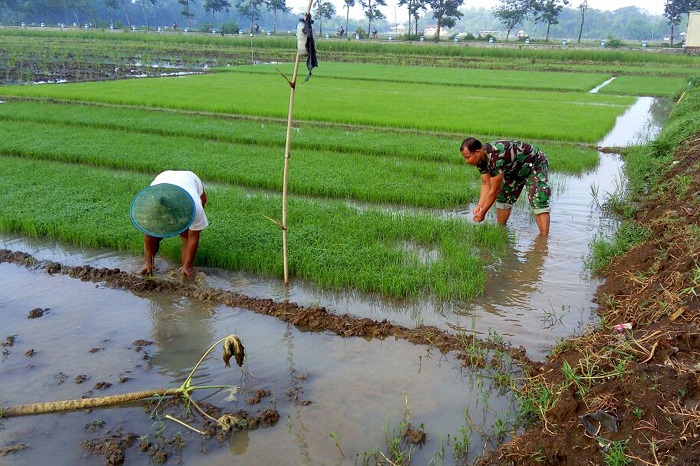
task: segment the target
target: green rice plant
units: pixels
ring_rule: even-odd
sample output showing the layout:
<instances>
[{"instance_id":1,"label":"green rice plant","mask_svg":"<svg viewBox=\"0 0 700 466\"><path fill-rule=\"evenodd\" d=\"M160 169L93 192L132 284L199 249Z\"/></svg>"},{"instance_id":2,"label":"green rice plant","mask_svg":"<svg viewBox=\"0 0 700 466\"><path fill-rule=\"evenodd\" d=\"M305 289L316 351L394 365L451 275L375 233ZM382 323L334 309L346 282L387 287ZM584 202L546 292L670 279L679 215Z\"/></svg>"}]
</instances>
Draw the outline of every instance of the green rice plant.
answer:
<instances>
[{"instance_id":1,"label":"green rice plant","mask_svg":"<svg viewBox=\"0 0 700 466\"><path fill-rule=\"evenodd\" d=\"M44 123L59 127L76 128L82 131L89 129L114 132L114 136L106 136L104 139L121 141L133 134L146 136L185 137L197 139L203 144L215 142L268 147L268 151L278 151L284 146L286 133L286 121L196 114L180 112L50 102L16 101L0 105L0 120L5 122ZM333 153L336 158L348 156L395 156L417 160L443 162L464 166L464 162L457 150L464 136L460 134L449 135L415 131L398 131L386 128L352 127L347 126L335 127L320 123L305 122L294 126L292 137L294 154L304 149ZM553 172L577 174L594 168L600 162L597 150L576 145L547 142L539 145L547 154ZM40 140L50 136L43 134L44 128L37 126L35 137ZM84 139L101 139L87 134ZM32 131L31 126L24 126L23 131Z\"/></svg>"},{"instance_id":2,"label":"green rice plant","mask_svg":"<svg viewBox=\"0 0 700 466\"><path fill-rule=\"evenodd\" d=\"M372 208L358 209L341 202L325 202L291 198L289 202L289 263L291 276L308 280L327 290L353 289L404 297L430 294L439 299L468 299L483 292L486 278L484 267L490 259L504 253L509 240L504 229L496 225L478 224L421 213L396 213ZM88 246L106 247L142 253L142 237L129 221L129 205L134 195L151 181L151 175L13 158L1 157L0 162L1 193L5 205L0 214L0 230L56 239ZM213 225L204 233L197 259L199 265L245 271L276 277L283 276L280 232L266 219L278 217L281 209L280 196L250 193L229 185L208 184L209 203L207 207ZM402 247L407 241L439 252L431 262L420 262L413 252ZM179 261L179 243L174 241L163 241L160 254Z\"/></svg>"},{"instance_id":3,"label":"green rice plant","mask_svg":"<svg viewBox=\"0 0 700 466\"><path fill-rule=\"evenodd\" d=\"M408 397L404 391L405 410L404 417L400 422L397 430L390 431L389 419L388 416L385 425L385 432L387 436L387 453L391 464L402 465L410 465L413 452L415 448L414 444L406 439L411 427L411 418ZM421 423L419 430L424 433L424 425Z\"/></svg>"},{"instance_id":4,"label":"green rice plant","mask_svg":"<svg viewBox=\"0 0 700 466\"><path fill-rule=\"evenodd\" d=\"M334 444L342 457L346 456L345 455L342 450L340 446L340 438L337 432L334 431L329 434L329 437L333 440Z\"/></svg>"},{"instance_id":5,"label":"green rice plant","mask_svg":"<svg viewBox=\"0 0 700 466\"><path fill-rule=\"evenodd\" d=\"M584 378L575 371L566 359L562 364L562 371L564 375L565 379L569 385L573 384L576 388L576 392L584 399L589 387L583 380Z\"/></svg>"},{"instance_id":6,"label":"green rice plant","mask_svg":"<svg viewBox=\"0 0 700 466\"><path fill-rule=\"evenodd\" d=\"M696 58L683 54L652 53L620 49L581 48L551 49L509 47L466 47L462 44L423 44L417 48L415 44L396 41L391 43L338 40L317 41L317 49L321 56L360 63L386 63L402 65L439 65L456 68L500 68L505 60L513 68L541 70L578 70L616 74L646 74L652 76L662 74L690 74L697 65ZM89 49L94 51L95 56L111 56L118 51L148 51L154 54L172 55L175 50L182 61L189 61L206 50L209 60L229 59L228 63L237 63L228 58L238 56L244 60L250 57L251 42L248 37L226 36L207 34L116 34L95 29L55 31L37 28L22 30L3 28L0 32L4 43L27 50L38 50L46 48L59 51ZM256 53L276 62L294 60L295 36L283 32L269 37L256 37L252 45Z\"/></svg>"},{"instance_id":7,"label":"green rice plant","mask_svg":"<svg viewBox=\"0 0 700 466\"><path fill-rule=\"evenodd\" d=\"M676 188L676 194L680 196L685 195L689 187L693 180L692 176L688 175L682 175L678 174L670 181Z\"/></svg>"},{"instance_id":8,"label":"green rice plant","mask_svg":"<svg viewBox=\"0 0 700 466\"><path fill-rule=\"evenodd\" d=\"M547 423L547 413L551 407L556 404L563 391L561 386L548 386L541 377L533 377L526 380L524 386L515 390L516 407L516 423L525 426L527 426L539 419L543 421L546 426Z\"/></svg>"},{"instance_id":9,"label":"green rice plant","mask_svg":"<svg viewBox=\"0 0 700 466\"><path fill-rule=\"evenodd\" d=\"M295 117L302 120L321 121L339 124L371 125L405 129L460 132L475 134L506 134L518 138L595 142L604 136L614 124L615 120L632 102L632 98L582 93L487 89L475 89L471 92L452 86L335 79L319 80L297 91ZM231 73L184 77L66 84L58 86L8 86L0 89L4 96L64 99L76 101L210 112L280 118L287 115L288 87L285 80L276 75ZM479 113L479 109L487 106L502 109L498 112ZM465 119L463 108L470 108L473 116ZM529 110L525 114L515 102L526 104Z\"/></svg>"},{"instance_id":10,"label":"green rice plant","mask_svg":"<svg viewBox=\"0 0 700 466\"><path fill-rule=\"evenodd\" d=\"M229 143L191 137L163 136L131 131L96 128L57 123L40 123L22 120L5 122L3 126L6 137L0 140L0 152L28 158L88 164L118 169L132 169L155 174L165 168L191 169L202 177L246 187L277 191L281 190L282 148L277 148L277 156L270 155L271 148L263 145ZM395 204L419 207L451 208L466 206L478 196L478 172L464 164L460 157L451 152L454 162L440 163L414 159L404 151L400 156L369 157L360 153L350 152L341 155L334 152L310 150L297 152L291 165L289 191L296 194L356 200L365 202ZM555 159L566 158L570 152L564 146ZM133 155L134 147L149 147L146 151ZM424 135L423 139L427 145L429 137Z\"/></svg>"},{"instance_id":11,"label":"green rice plant","mask_svg":"<svg viewBox=\"0 0 700 466\"><path fill-rule=\"evenodd\" d=\"M587 91L608 79L610 75L597 73L552 73L543 77L540 71L519 71L492 69L434 67L417 66L409 67L389 64L345 63L330 62L323 64L322 77L346 80L380 81L421 84L426 83L466 87L543 90L576 91ZM248 65L231 68L230 72L260 74L277 74L277 66ZM682 85L683 80L679 79L675 89Z\"/></svg>"},{"instance_id":12,"label":"green rice plant","mask_svg":"<svg viewBox=\"0 0 700 466\"><path fill-rule=\"evenodd\" d=\"M686 82L686 77L650 76L627 76L618 77L613 81L599 90L599 92L604 94L625 95L639 95L665 97L672 97L678 93L679 89L683 88Z\"/></svg>"},{"instance_id":13,"label":"green rice plant","mask_svg":"<svg viewBox=\"0 0 700 466\"><path fill-rule=\"evenodd\" d=\"M455 458L459 459L463 458L467 458L470 452L471 446L471 438L473 434L471 426L469 424L460 427L458 436L455 436L453 447L453 454Z\"/></svg>"},{"instance_id":14,"label":"green rice plant","mask_svg":"<svg viewBox=\"0 0 700 466\"><path fill-rule=\"evenodd\" d=\"M543 308L543 315L539 318L542 322L544 329L551 328L557 325L561 325L563 318L566 314L564 307L562 305L562 313L558 315L554 309L548 310Z\"/></svg>"},{"instance_id":15,"label":"green rice plant","mask_svg":"<svg viewBox=\"0 0 700 466\"><path fill-rule=\"evenodd\" d=\"M131 169L155 174L166 168L192 170L207 179L280 192L282 187L283 148L279 149L277 157L270 155L270 149L263 146L220 143L189 138L142 135L119 131L84 129L68 126L22 123L4 125L6 138L0 141L0 152L23 157L94 165L118 169ZM307 151L296 155L290 169L289 193L355 200L366 202L396 204L423 207L454 207L466 205L478 196L477 171L453 165L390 157L376 157L369 161L364 155L346 154L343 158L329 152ZM130 154L134 147L151 147L141 154Z\"/></svg>"},{"instance_id":16,"label":"green rice plant","mask_svg":"<svg viewBox=\"0 0 700 466\"><path fill-rule=\"evenodd\" d=\"M438 451L431 456L428 462L428 466L442 466L446 454L445 443L445 439L444 435L441 435L440 442L440 446Z\"/></svg>"}]
</instances>

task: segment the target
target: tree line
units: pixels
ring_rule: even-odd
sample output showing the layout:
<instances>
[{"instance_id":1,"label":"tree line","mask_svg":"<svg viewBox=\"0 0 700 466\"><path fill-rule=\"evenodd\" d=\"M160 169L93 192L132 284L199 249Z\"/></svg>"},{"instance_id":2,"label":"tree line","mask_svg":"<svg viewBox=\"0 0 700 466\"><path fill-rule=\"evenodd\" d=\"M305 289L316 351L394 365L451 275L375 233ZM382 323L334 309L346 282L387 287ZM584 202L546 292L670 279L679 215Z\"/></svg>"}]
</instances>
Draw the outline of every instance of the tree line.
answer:
<instances>
[{"instance_id":1,"label":"tree line","mask_svg":"<svg viewBox=\"0 0 700 466\"><path fill-rule=\"evenodd\" d=\"M261 23L274 34L278 29L295 30L301 12L292 12L286 0L36 0L30 2L22 0L0 0L0 24L36 23L90 25L94 27L119 26L132 29L143 25L148 29L163 25L167 27L206 30L218 27L220 31L234 33L243 28L256 33ZM554 28L564 22L558 31L560 37L571 37L575 34L579 42L583 38L605 35L599 24L610 23L609 30L619 34L622 29L630 39L649 38L659 33L655 29L670 28L671 42L690 11L700 9L700 0L664 0L663 24L658 25L655 18L650 18L634 6L614 11L612 15L588 8L588 0L500 0L498 5L491 10L476 8L465 9L465 0L398 0L397 6L408 13L408 36L419 36L421 27L431 23L437 26L436 40L447 27L477 34L473 28L505 30L507 41L516 29L526 27L530 30L543 29L544 41L550 40ZM347 34L353 24L358 32L365 32L368 37L375 29L386 30L392 26L380 8L386 7L386 0L333 0L343 4L337 5L328 0L312 0L312 12L318 33L322 35L324 28L333 28ZM351 20L349 11L357 6L361 8L365 20ZM617 26L613 27L610 15L623 17ZM591 20L597 25L591 28Z\"/></svg>"}]
</instances>

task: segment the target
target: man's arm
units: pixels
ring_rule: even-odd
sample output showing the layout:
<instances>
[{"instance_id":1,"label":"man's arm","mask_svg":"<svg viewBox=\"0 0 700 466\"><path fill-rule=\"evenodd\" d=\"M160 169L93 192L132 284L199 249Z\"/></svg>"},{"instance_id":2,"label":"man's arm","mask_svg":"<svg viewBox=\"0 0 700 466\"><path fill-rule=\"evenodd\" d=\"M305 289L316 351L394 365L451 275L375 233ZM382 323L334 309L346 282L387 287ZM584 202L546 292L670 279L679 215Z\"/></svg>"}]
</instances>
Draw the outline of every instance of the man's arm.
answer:
<instances>
[{"instance_id":1,"label":"man's arm","mask_svg":"<svg viewBox=\"0 0 700 466\"><path fill-rule=\"evenodd\" d=\"M474 211L473 221L478 222L483 221L489 209L493 206L500 191L503 178L503 174L502 173L493 177L488 174L482 174L481 176L482 182L479 203Z\"/></svg>"}]
</instances>

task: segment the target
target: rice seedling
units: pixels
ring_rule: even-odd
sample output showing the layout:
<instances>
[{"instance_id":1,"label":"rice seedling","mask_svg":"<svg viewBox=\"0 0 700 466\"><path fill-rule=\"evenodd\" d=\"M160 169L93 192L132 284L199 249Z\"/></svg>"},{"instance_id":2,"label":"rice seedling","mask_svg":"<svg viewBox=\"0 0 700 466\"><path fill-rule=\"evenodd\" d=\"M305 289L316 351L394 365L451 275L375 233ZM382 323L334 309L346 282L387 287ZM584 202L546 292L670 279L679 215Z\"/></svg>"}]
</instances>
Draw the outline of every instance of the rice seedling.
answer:
<instances>
[{"instance_id":1,"label":"rice seedling","mask_svg":"<svg viewBox=\"0 0 700 466\"><path fill-rule=\"evenodd\" d=\"M474 134L509 134L513 137L574 141L596 142L614 125L615 120L634 100L630 97L606 96L576 92L559 92L514 90L504 93L502 89L486 88L469 91L454 86L333 79L319 80L313 83L313 99L305 98L307 90L298 93L294 116L299 119L343 124L372 125L408 129L460 132L467 131ZM276 75L241 73L226 73L168 78L66 84L59 86L8 86L1 89L4 96L50 98L136 106L247 115L280 119L286 115L286 82ZM486 113L479 118L465 121L461 109L487 106L503 108L503 111ZM525 102L531 110L524 114L513 102ZM261 88L268 89L264 94L257 91Z\"/></svg>"},{"instance_id":2,"label":"rice seedling","mask_svg":"<svg viewBox=\"0 0 700 466\"><path fill-rule=\"evenodd\" d=\"M351 288L397 296L417 296L434 292L438 298L469 298L483 292L485 277L484 266L489 255L503 253L508 240L504 230L496 225L475 225L456 219L445 219L426 214L405 212L400 214L369 208L360 211L343 203L313 201L294 198L290 203L290 267L294 276L312 281L321 287L337 290ZM150 175L25 160L4 157L0 159L5 207L0 214L0 230L53 238L84 245L109 247L141 253L143 240L128 220L128 207L134 194L150 182ZM275 218L279 209L279 196L249 193L239 188L222 185L211 185L209 211L217 226L207 230L198 258L200 265L247 271L272 276L281 276L281 262L278 232L265 217ZM440 252L437 259L430 263L418 263L402 246L404 241L425 245ZM160 254L176 259L180 256L176 243L165 241ZM27 189L32 189L32 196L26 196Z\"/></svg>"},{"instance_id":3,"label":"rice seedling","mask_svg":"<svg viewBox=\"0 0 700 466\"><path fill-rule=\"evenodd\" d=\"M547 79L528 70L517 74L489 73L491 86L467 94L463 86L481 80L485 70L456 70L446 66L427 69L413 67L396 80L397 65L329 64L326 78L312 81L314 100L299 104L290 190L295 196L313 196L324 200L293 198L290 235L296 246L292 252L293 274L331 289L354 288L397 296L415 296L430 292L439 297L465 298L482 293L486 274L483 267L490 254L501 254L508 239L489 226L435 218L431 212L414 211L414 207L451 208L463 207L477 197L477 173L463 168L456 148L465 130L473 134L506 134L540 140L554 170L576 174L597 164L597 151L551 140L580 141L604 133L632 99L576 93L605 76L594 67L567 77L562 73ZM74 195L74 208L47 208L43 200L32 200L0 214L0 228L82 243L140 251L139 241L117 212L148 176L165 168L193 169L212 186L212 211L222 228L212 229L199 258L202 264L279 276L280 270L276 232L264 217L276 218L278 198L268 193L280 190L280 160L270 155L282 147L287 87L271 67L258 66L205 76L46 86L2 87L3 96L24 95L38 101L14 101L0 105L5 136L0 142L3 166L9 179L30 167L53 167L43 180L22 174L23 186L45 185L45 196ZM171 38L120 38L83 32L62 36L41 59L48 64L53 53L70 61L64 51L89 36L93 41L75 54L74 60L88 63L101 54L154 62L175 43L192 54L210 47L250 48L248 41L220 41L217 37L187 38L179 42ZM558 121L548 123L536 112L528 112L529 124L521 112L490 121L464 122L455 101L473 106L498 104L523 98ZM102 167L108 171L89 168L87 177L121 192L113 195L83 184L82 175L69 176L81 167ZM396 205L410 210L397 213L328 200L350 200L354 203ZM293 38L255 42L261 49L283 49ZM446 57L475 53L442 48ZM47 35L28 33L9 37L43 39ZM19 57L22 41L9 41ZM401 101L401 110L386 107L392 101ZM176 252L166 244L162 252L170 257ZM89 211L91 226L80 225ZM58 194L60 185L71 186L67 193ZM348 45L372 52L374 46ZM61 104L49 103L46 99L68 99ZM561 134L542 132L542 127L553 128ZM271 88L269 93L256 92L263 85ZM423 260L421 251L429 252L430 260ZM265 191L245 192L240 187ZM116 202L105 207L104 199Z\"/></svg>"},{"instance_id":4,"label":"rice seedling","mask_svg":"<svg viewBox=\"0 0 700 466\"><path fill-rule=\"evenodd\" d=\"M687 77L677 77L671 78L667 76L619 76L614 81L599 90L599 92L604 94L627 95L640 95L666 97L672 97L683 87L687 80Z\"/></svg>"},{"instance_id":5,"label":"rice seedling","mask_svg":"<svg viewBox=\"0 0 700 466\"><path fill-rule=\"evenodd\" d=\"M278 120L263 120L241 117L232 117L170 112L109 106L81 105L54 102L14 101L0 105L0 119L7 122L44 123L82 129L99 129L116 133L111 139L121 140L132 133L168 137L181 136L200 140L203 145L211 141L270 147L269 150L277 150L284 144L285 122ZM304 122L295 126L294 133L295 153L302 150L326 151L338 154L377 156L397 156L418 160L444 162L456 165L465 165L456 148L464 137L462 133L450 135L413 131L398 131L387 128L334 126ZM547 142L539 145L547 154L553 171L575 174L594 168L600 159L596 150L575 145Z\"/></svg>"},{"instance_id":6,"label":"rice seedling","mask_svg":"<svg viewBox=\"0 0 700 466\"><path fill-rule=\"evenodd\" d=\"M691 295L694 297L698 297L700 294L697 289L700 289L700 265L696 264L692 272L692 276L690 279L690 284L684 288L680 291L680 295Z\"/></svg>"},{"instance_id":7,"label":"rice seedling","mask_svg":"<svg viewBox=\"0 0 700 466\"><path fill-rule=\"evenodd\" d=\"M472 438L473 432L470 425L460 426L459 436L455 436L453 447L453 455L458 459L464 458L468 457L471 448ZM467 418L468 420L468 413Z\"/></svg>"},{"instance_id":8,"label":"rice seedling","mask_svg":"<svg viewBox=\"0 0 700 466\"><path fill-rule=\"evenodd\" d=\"M340 438L338 433L334 431L329 434L329 437L333 440L334 444L342 457L346 456L345 455L342 450L340 446Z\"/></svg>"},{"instance_id":9,"label":"rice seedling","mask_svg":"<svg viewBox=\"0 0 700 466\"><path fill-rule=\"evenodd\" d=\"M541 73L534 71L521 71L467 68L419 67L408 67L390 64L381 64L373 65L368 69L366 64L330 62L323 65L323 77L347 80L380 81L421 84L425 83L467 87L488 87L510 89L526 89L570 91L587 91L609 77L605 74L593 73L563 73L542 79ZM277 74L277 66L243 66L232 68L230 72L258 74ZM683 84L675 84L676 89Z\"/></svg>"}]
</instances>

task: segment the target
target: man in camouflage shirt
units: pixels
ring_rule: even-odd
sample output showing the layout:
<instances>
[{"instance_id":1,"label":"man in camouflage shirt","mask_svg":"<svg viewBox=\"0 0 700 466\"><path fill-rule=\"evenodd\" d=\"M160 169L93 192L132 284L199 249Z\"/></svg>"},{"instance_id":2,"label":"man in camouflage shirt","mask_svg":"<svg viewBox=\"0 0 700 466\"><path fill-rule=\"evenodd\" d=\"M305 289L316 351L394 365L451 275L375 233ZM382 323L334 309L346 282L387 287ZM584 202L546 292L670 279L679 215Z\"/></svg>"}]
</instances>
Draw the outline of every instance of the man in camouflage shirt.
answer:
<instances>
[{"instance_id":1,"label":"man in camouflage shirt","mask_svg":"<svg viewBox=\"0 0 700 466\"><path fill-rule=\"evenodd\" d=\"M481 174L481 189L478 203L473 212L473 221L478 222L483 221L488 211L495 202L497 210L497 220L499 224L505 225L510 215L511 209L522 192L523 187L527 186L528 198L541 234L548 235L550 222L550 203L551 189L548 179L548 160L538 147L518 141L504 140L483 144L477 139L469 137L462 142L460 149L463 158L471 165L476 167Z\"/></svg>"}]
</instances>

